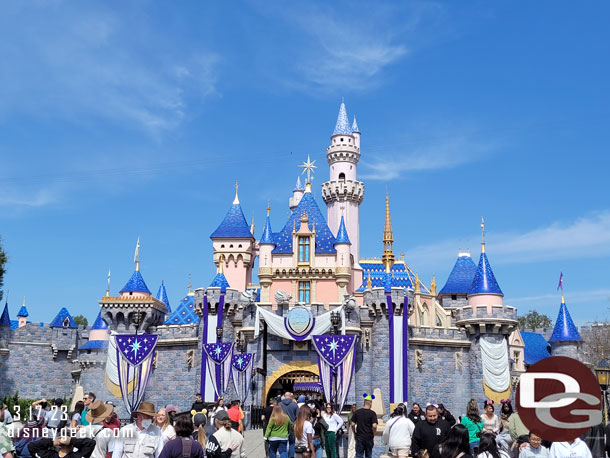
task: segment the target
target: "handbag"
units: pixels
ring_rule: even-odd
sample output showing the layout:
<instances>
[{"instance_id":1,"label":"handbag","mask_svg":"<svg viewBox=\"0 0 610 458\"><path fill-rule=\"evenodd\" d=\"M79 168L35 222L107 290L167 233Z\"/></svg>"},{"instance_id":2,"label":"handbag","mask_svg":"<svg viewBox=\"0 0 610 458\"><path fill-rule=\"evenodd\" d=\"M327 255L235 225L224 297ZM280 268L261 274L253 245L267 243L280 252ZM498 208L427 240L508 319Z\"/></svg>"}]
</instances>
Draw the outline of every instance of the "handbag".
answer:
<instances>
[{"instance_id":1,"label":"handbag","mask_svg":"<svg viewBox=\"0 0 610 458\"><path fill-rule=\"evenodd\" d=\"M299 453L300 454L305 453L309 451L308 447L304 445L296 445L294 449L295 453Z\"/></svg>"}]
</instances>

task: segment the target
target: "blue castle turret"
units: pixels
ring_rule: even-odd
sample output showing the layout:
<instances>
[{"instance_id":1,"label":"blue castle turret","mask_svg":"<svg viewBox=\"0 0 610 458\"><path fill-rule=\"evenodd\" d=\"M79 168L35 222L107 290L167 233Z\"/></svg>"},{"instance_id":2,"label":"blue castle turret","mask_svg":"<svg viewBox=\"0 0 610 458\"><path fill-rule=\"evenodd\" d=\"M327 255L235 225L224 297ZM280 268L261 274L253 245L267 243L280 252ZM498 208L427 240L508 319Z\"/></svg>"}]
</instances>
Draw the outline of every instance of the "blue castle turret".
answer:
<instances>
[{"instance_id":1,"label":"blue castle turret","mask_svg":"<svg viewBox=\"0 0 610 458\"><path fill-rule=\"evenodd\" d=\"M164 283L163 280L157 292L156 298L163 302L166 306L167 310L167 316L171 315L172 312Z\"/></svg>"},{"instance_id":2,"label":"blue castle turret","mask_svg":"<svg viewBox=\"0 0 610 458\"><path fill-rule=\"evenodd\" d=\"M553 332L549 342L553 356L566 356L574 358L578 357L579 346L583 341L571 317L565 302L564 296L562 292L560 308Z\"/></svg>"},{"instance_id":3,"label":"blue castle turret","mask_svg":"<svg viewBox=\"0 0 610 458\"><path fill-rule=\"evenodd\" d=\"M469 252L465 251L460 251L455 264L445 284L440 291L438 295L439 302L445 307L460 307L467 305L467 295L472 286L477 270L477 265L473 262Z\"/></svg>"}]
</instances>

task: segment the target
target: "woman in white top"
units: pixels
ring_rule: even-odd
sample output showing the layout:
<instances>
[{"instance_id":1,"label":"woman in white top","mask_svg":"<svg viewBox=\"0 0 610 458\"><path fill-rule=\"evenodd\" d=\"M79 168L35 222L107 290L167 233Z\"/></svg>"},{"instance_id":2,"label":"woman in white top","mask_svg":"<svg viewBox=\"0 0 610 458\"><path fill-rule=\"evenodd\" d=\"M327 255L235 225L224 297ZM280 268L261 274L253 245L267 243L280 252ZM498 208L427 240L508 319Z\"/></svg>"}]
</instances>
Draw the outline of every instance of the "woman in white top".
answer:
<instances>
[{"instance_id":1,"label":"woman in white top","mask_svg":"<svg viewBox=\"0 0 610 458\"><path fill-rule=\"evenodd\" d=\"M488 433L499 434L501 427L501 422L498 416L494 414L494 410L493 401L487 400L484 405L484 413L481 417L483 421L483 431Z\"/></svg>"},{"instance_id":2,"label":"woman in white top","mask_svg":"<svg viewBox=\"0 0 610 458\"><path fill-rule=\"evenodd\" d=\"M403 404L399 404L392 415L391 419L386 424L383 434L383 439L385 444L389 445L389 451L391 456L398 457L406 457L410 456L411 437L415 428L414 424L409 418L405 416L406 412L406 408Z\"/></svg>"},{"instance_id":3,"label":"woman in white top","mask_svg":"<svg viewBox=\"0 0 610 458\"><path fill-rule=\"evenodd\" d=\"M343 419L335 413L331 404L326 404L322 417L328 425L328 429L325 434L325 440L326 458L337 458L337 451L336 436L339 429L343 427L344 423Z\"/></svg>"},{"instance_id":4,"label":"woman in white top","mask_svg":"<svg viewBox=\"0 0 610 458\"><path fill-rule=\"evenodd\" d=\"M71 420L71 424L70 426L75 429L81 426L81 415L84 409L84 402L82 401L77 401L75 405L75 409L72 415Z\"/></svg>"},{"instance_id":5,"label":"woman in white top","mask_svg":"<svg viewBox=\"0 0 610 458\"><path fill-rule=\"evenodd\" d=\"M295 458L311 458L315 450L313 443L314 430L311 422L312 418L311 411L308 406L304 405L299 408L298 414L294 426L295 448Z\"/></svg>"},{"instance_id":6,"label":"woman in white top","mask_svg":"<svg viewBox=\"0 0 610 458\"><path fill-rule=\"evenodd\" d=\"M156 418L156 424L161 430L164 445L170 440L176 438L176 433L174 427L170 423L169 416L164 408L158 410Z\"/></svg>"},{"instance_id":7,"label":"woman in white top","mask_svg":"<svg viewBox=\"0 0 610 458\"><path fill-rule=\"evenodd\" d=\"M215 417L218 412L221 411L228 411L228 410L224 404L224 398L220 397L217 402L214 406L211 412L211 423L214 424Z\"/></svg>"}]
</instances>

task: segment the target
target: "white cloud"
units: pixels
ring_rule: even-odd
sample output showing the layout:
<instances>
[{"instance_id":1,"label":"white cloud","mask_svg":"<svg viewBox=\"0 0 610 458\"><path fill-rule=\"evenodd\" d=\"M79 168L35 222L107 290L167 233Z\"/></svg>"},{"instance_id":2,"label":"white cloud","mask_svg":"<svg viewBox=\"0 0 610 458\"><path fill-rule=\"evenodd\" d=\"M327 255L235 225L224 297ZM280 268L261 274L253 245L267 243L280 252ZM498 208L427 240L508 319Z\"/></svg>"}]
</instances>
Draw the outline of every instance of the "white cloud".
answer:
<instances>
[{"instance_id":1,"label":"white cloud","mask_svg":"<svg viewBox=\"0 0 610 458\"><path fill-rule=\"evenodd\" d=\"M558 221L541 228L533 229L523 233L508 232L504 233L488 233L486 239L488 246L493 247L493 264L530 263L564 259L610 257L610 209L593 214L580 217L570 222ZM442 262L453 262L457 248L476 247L480 244L478 235L460 239L446 240L433 244L417 247L407 252L407 259L415 266L432 268Z\"/></svg>"},{"instance_id":2,"label":"white cloud","mask_svg":"<svg viewBox=\"0 0 610 458\"><path fill-rule=\"evenodd\" d=\"M44 189L33 192L18 192L0 189L0 207L31 208L38 207L42 207L56 202L57 197L56 192L50 189Z\"/></svg>"},{"instance_id":3,"label":"white cloud","mask_svg":"<svg viewBox=\"0 0 610 458\"><path fill-rule=\"evenodd\" d=\"M139 16L137 24L133 22L133 17L84 3L74 4L59 2L3 4L0 8L0 98L0 113L6 115L25 112L30 115L68 118L81 121L91 116L105 118L117 123L146 129L154 133L175 127L183 120L191 99L199 99L215 92L218 57L213 53L203 51L189 55L162 48L164 41L147 29L144 15Z\"/></svg>"}]
</instances>

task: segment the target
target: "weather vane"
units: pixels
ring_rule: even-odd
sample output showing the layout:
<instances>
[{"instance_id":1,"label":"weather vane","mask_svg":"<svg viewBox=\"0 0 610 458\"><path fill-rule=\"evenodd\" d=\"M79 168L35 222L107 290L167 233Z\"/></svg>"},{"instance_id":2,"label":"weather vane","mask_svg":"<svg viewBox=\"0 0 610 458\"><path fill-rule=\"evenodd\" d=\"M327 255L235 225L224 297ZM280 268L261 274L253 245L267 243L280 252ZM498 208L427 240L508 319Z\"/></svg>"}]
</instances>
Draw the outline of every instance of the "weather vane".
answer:
<instances>
[{"instance_id":1,"label":"weather vane","mask_svg":"<svg viewBox=\"0 0 610 458\"><path fill-rule=\"evenodd\" d=\"M310 156L308 155L307 161L302 164L297 167L299 167L304 169L302 173L302 174L307 173L307 183L311 184L311 177L314 172L314 169L318 167L314 165L316 161L312 161L310 160Z\"/></svg>"}]
</instances>

